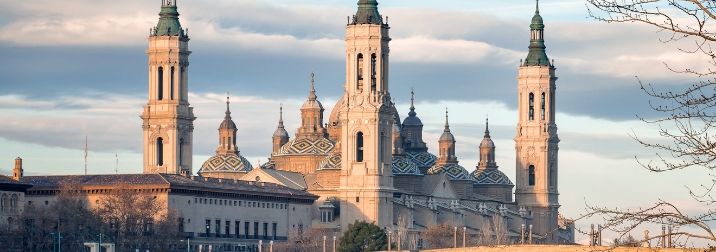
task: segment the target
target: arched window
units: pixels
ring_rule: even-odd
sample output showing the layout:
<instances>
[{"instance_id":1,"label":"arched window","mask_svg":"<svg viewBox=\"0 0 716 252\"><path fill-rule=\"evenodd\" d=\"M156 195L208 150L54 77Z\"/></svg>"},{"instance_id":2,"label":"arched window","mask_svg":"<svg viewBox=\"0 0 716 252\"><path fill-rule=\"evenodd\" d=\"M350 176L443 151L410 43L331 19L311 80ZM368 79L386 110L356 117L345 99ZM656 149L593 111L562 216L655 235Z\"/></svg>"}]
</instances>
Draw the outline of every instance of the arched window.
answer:
<instances>
[{"instance_id":1,"label":"arched window","mask_svg":"<svg viewBox=\"0 0 716 252\"><path fill-rule=\"evenodd\" d=\"M541 120L545 120L545 110L546 106L545 99L545 95L544 91L541 95Z\"/></svg>"},{"instance_id":2,"label":"arched window","mask_svg":"<svg viewBox=\"0 0 716 252\"><path fill-rule=\"evenodd\" d=\"M374 91L376 90L376 69L377 61L376 54L372 54L371 57L371 90Z\"/></svg>"},{"instance_id":3,"label":"arched window","mask_svg":"<svg viewBox=\"0 0 716 252\"><path fill-rule=\"evenodd\" d=\"M528 169L528 185L530 186L534 186L535 184L535 169L534 165L530 165Z\"/></svg>"},{"instance_id":4,"label":"arched window","mask_svg":"<svg viewBox=\"0 0 716 252\"><path fill-rule=\"evenodd\" d=\"M163 100L163 67L160 66L158 69L157 74L157 99L159 100Z\"/></svg>"},{"instance_id":5,"label":"arched window","mask_svg":"<svg viewBox=\"0 0 716 252\"><path fill-rule=\"evenodd\" d=\"M363 54L358 54L357 59L357 90L362 90L363 86L363 63L364 61Z\"/></svg>"},{"instance_id":6,"label":"arched window","mask_svg":"<svg viewBox=\"0 0 716 252\"><path fill-rule=\"evenodd\" d=\"M162 166L163 164L163 140L161 137L156 139L156 165L158 166Z\"/></svg>"},{"instance_id":7,"label":"arched window","mask_svg":"<svg viewBox=\"0 0 716 252\"><path fill-rule=\"evenodd\" d=\"M182 166L183 164L183 159L184 143L184 138L180 139L179 148L179 166Z\"/></svg>"},{"instance_id":8,"label":"arched window","mask_svg":"<svg viewBox=\"0 0 716 252\"><path fill-rule=\"evenodd\" d=\"M529 112L528 110L529 116L529 120L534 120L534 95L535 94L531 93L529 95Z\"/></svg>"},{"instance_id":9,"label":"arched window","mask_svg":"<svg viewBox=\"0 0 716 252\"><path fill-rule=\"evenodd\" d=\"M3 194L0 200L0 212L6 212L6 208L8 208L7 203L8 199L7 195Z\"/></svg>"},{"instance_id":10,"label":"arched window","mask_svg":"<svg viewBox=\"0 0 716 252\"><path fill-rule=\"evenodd\" d=\"M170 99L173 100L174 100L175 80L175 75L174 77L175 72L175 68L173 65L170 69Z\"/></svg>"},{"instance_id":11,"label":"arched window","mask_svg":"<svg viewBox=\"0 0 716 252\"><path fill-rule=\"evenodd\" d=\"M385 147L385 132L381 132L380 134L379 145L379 149L380 153L378 154L379 160L379 162L382 162L384 158L386 148Z\"/></svg>"},{"instance_id":12,"label":"arched window","mask_svg":"<svg viewBox=\"0 0 716 252\"><path fill-rule=\"evenodd\" d=\"M362 132L358 132L356 138L356 161L359 162L363 162L363 146L364 148L363 138L364 134Z\"/></svg>"},{"instance_id":13,"label":"arched window","mask_svg":"<svg viewBox=\"0 0 716 252\"><path fill-rule=\"evenodd\" d=\"M182 66L181 68L180 66L179 84L178 89L179 99L181 100L183 96L182 91L184 88L184 84L183 80L184 80L186 73L186 67Z\"/></svg>"}]
</instances>

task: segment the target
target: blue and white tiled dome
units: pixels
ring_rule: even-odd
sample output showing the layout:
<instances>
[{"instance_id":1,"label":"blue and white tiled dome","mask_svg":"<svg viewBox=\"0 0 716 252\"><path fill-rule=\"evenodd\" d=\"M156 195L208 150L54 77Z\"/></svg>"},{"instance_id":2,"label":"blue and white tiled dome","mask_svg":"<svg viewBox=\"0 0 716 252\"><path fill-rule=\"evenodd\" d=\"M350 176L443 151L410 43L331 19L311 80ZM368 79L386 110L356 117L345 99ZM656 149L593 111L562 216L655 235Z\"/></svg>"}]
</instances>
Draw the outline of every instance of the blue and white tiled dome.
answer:
<instances>
[{"instance_id":1,"label":"blue and white tiled dome","mask_svg":"<svg viewBox=\"0 0 716 252\"><path fill-rule=\"evenodd\" d=\"M428 152L406 152L407 157L408 157L416 164L420 167L422 168L426 168L434 166L437 160L436 156Z\"/></svg>"},{"instance_id":2,"label":"blue and white tiled dome","mask_svg":"<svg viewBox=\"0 0 716 252\"><path fill-rule=\"evenodd\" d=\"M503 173L499 170L494 168L489 168L487 169L479 169L472 172L471 177L476 184L489 185L513 185L510 179Z\"/></svg>"},{"instance_id":3,"label":"blue and white tiled dome","mask_svg":"<svg viewBox=\"0 0 716 252\"><path fill-rule=\"evenodd\" d=\"M470 178L469 174L466 169L458 164L454 163L449 163L441 165L435 165L426 172L429 174L438 174L444 172L450 179L457 180L469 180Z\"/></svg>"},{"instance_id":4,"label":"blue and white tiled dome","mask_svg":"<svg viewBox=\"0 0 716 252\"><path fill-rule=\"evenodd\" d=\"M327 155L331 153L335 146L335 143L328 139L324 138L302 138L291 140L282 147L277 155Z\"/></svg>"},{"instance_id":5,"label":"blue and white tiled dome","mask_svg":"<svg viewBox=\"0 0 716 252\"><path fill-rule=\"evenodd\" d=\"M417 164L414 163L411 159L406 156L398 155L400 156L393 156L392 167L392 171L393 175L401 176L402 175L422 175L419 168Z\"/></svg>"},{"instance_id":6,"label":"blue and white tiled dome","mask_svg":"<svg viewBox=\"0 0 716 252\"><path fill-rule=\"evenodd\" d=\"M253 169L253 167L249 161L241 155L233 154L222 154L216 155L210 158L206 161L204 163L198 172L198 173L213 172L234 172L247 173Z\"/></svg>"},{"instance_id":7,"label":"blue and white tiled dome","mask_svg":"<svg viewBox=\"0 0 716 252\"><path fill-rule=\"evenodd\" d=\"M325 158L319 165L318 170L337 170L341 169L342 157L341 153L339 152L335 152Z\"/></svg>"}]
</instances>

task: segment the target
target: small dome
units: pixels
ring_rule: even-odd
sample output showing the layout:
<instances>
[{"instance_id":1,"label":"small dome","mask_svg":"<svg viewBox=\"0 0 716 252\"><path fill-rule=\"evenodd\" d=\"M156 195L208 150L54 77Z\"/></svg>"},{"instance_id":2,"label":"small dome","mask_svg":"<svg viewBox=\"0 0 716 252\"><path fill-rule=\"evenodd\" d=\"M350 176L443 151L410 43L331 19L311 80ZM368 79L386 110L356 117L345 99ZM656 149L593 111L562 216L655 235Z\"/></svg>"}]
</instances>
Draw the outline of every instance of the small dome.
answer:
<instances>
[{"instance_id":1,"label":"small dome","mask_svg":"<svg viewBox=\"0 0 716 252\"><path fill-rule=\"evenodd\" d=\"M278 127L273 134L273 137L288 138L289 138L289 135L287 131L282 127Z\"/></svg>"},{"instance_id":2,"label":"small dome","mask_svg":"<svg viewBox=\"0 0 716 252\"><path fill-rule=\"evenodd\" d=\"M471 175L471 177L476 184L487 185L513 185L510 179L503 173L499 169L489 168L487 169L479 169L474 171Z\"/></svg>"},{"instance_id":3,"label":"small dome","mask_svg":"<svg viewBox=\"0 0 716 252\"><path fill-rule=\"evenodd\" d=\"M491 138L487 137L489 138L484 138L481 142L479 146L481 148L495 148L495 145Z\"/></svg>"},{"instance_id":4,"label":"small dome","mask_svg":"<svg viewBox=\"0 0 716 252\"><path fill-rule=\"evenodd\" d=\"M403 122L404 127L405 126L423 126L423 124L421 120L416 116L407 116Z\"/></svg>"},{"instance_id":5,"label":"small dome","mask_svg":"<svg viewBox=\"0 0 716 252\"><path fill-rule=\"evenodd\" d=\"M455 140L454 136L453 135L450 131L445 131L441 136L439 139L439 141L450 141L454 142Z\"/></svg>"},{"instance_id":6,"label":"small dome","mask_svg":"<svg viewBox=\"0 0 716 252\"><path fill-rule=\"evenodd\" d=\"M423 168L427 168L431 167L435 164L437 160L436 156L430 153L426 152L406 152L406 155L415 163L420 167Z\"/></svg>"},{"instance_id":7,"label":"small dome","mask_svg":"<svg viewBox=\"0 0 716 252\"><path fill-rule=\"evenodd\" d=\"M392 173L397 176L404 175L422 175L419 168L417 164L415 164L410 158L400 155L402 156L393 156L392 167Z\"/></svg>"},{"instance_id":8,"label":"small dome","mask_svg":"<svg viewBox=\"0 0 716 252\"><path fill-rule=\"evenodd\" d=\"M427 172L429 174L434 174L445 173L450 179L455 180L466 180L470 179L469 174L465 168L455 163L449 163L442 165L436 165L430 168Z\"/></svg>"},{"instance_id":9,"label":"small dome","mask_svg":"<svg viewBox=\"0 0 716 252\"><path fill-rule=\"evenodd\" d=\"M328 139L324 138L318 138L314 139L310 138L301 138L299 139L294 139L285 144L279 151L278 155L311 155L309 154L318 155L329 155L333 150L335 146L335 143Z\"/></svg>"},{"instance_id":10,"label":"small dome","mask_svg":"<svg viewBox=\"0 0 716 252\"><path fill-rule=\"evenodd\" d=\"M301 109L318 109L322 110L324 109L320 101L316 100L308 100L302 105Z\"/></svg>"},{"instance_id":11,"label":"small dome","mask_svg":"<svg viewBox=\"0 0 716 252\"><path fill-rule=\"evenodd\" d=\"M222 129L237 129L236 125L233 120L232 120L229 118L225 118L225 120L221 123L219 128Z\"/></svg>"},{"instance_id":12,"label":"small dome","mask_svg":"<svg viewBox=\"0 0 716 252\"><path fill-rule=\"evenodd\" d=\"M252 166L253 167L247 159L240 155L234 154L219 154L221 155L216 155L206 160L198 172L199 174L209 172L221 172L234 173L232 172L246 173L252 170Z\"/></svg>"},{"instance_id":13,"label":"small dome","mask_svg":"<svg viewBox=\"0 0 716 252\"><path fill-rule=\"evenodd\" d=\"M328 123L331 124L339 124L340 122L340 113L342 109L344 104L343 102L345 98L343 95L335 104L329 116L329 120Z\"/></svg>"},{"instance_id":14,"label":"small dome","mask_svg":"<svg viewBox=\"0 0 716 252\"><path fill-rule=\"evenodd\" d=\"M533 16L530 27L532 29L543 29L545 28L543 19L539 13L538 12Z\"/></svg>"},{"instance_id":15,"label":"small dome","mask_svg":"<svg viewBox=\"0 0 716 252\"><path fill-rule=\"evenodd\" d=\"M323 160L319 165L318 171L319 170L332 170L341 169L342 156L340 152L334 152Z\"/></svg>"}]
</instances>

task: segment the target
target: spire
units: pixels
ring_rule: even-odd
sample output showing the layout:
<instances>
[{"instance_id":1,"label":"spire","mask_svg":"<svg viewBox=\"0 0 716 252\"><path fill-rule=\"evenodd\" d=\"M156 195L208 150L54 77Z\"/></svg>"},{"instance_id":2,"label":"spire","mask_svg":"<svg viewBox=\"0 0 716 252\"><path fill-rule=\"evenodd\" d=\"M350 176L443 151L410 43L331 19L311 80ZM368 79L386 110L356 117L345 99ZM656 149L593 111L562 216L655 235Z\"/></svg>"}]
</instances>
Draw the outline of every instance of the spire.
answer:
<instances>
[{"instance_id":1,"label":"spire","mask_svg":"<svg viewBox=\"0 0 716 252\"><path fill-rule=\"evenodd\" d=\"M185 37L185 34L180 24L179 19L179 15L176 4L176 0L162 0L161 10L159 14L160 17L157 26L155 27L152 35L157 36L176 36Z\"/></svg>"},{"instance_id":2,"label":"spire","mask_svg":"<svg viewBox=\"0 0 716 252\"><path fill-rule=\"evenodd\" d=\"M358 9L356 15L354 16L353 23L356 24L378 24L378 25L382 24L382 18L378 10L378 2L375 0L358 0Z\"/></svg>"},{"instance_id":3,"label":"spire","mask_svg":"<svg viewBox=\"0 0 716 252\"><path fill-rule=\"evenodd\" d=\"M280 115L279 124L279 128L284 128L283 115L283 108L281 103L280 108Z\"/></svg>"},{"instance_id":4,"label":"spire","mask_svg":"<svg viewBox=\"0 0 716 252\"><path fill-rule=\"evenodd\" d=\"M315 80L315 74L312 72L310 76L311 77L310 84L310 89L308 98L310 101L314 101L318 98L317 97L314 84Z\"/></svg>"},{"instance_id":5,"label":"spire","mask_svg":"<svg viewBox=\"0 0 716 252\"><path fill-rule=\"evenodd\" d=\"M549 60L546 54L546 47L544 43L544 30L545 26L542 18L539 12L539 0L536 0L536 6L535 13L531 21L530 27L531 31L530 35L531 41L530 39L529 51L528 55L524 62L523 66L550 66Z\"/></svg>"},{"instance_id":6,"label":"spire","mask_svg":"<svg viewBox=\"0 0 716 252\"><path fill-rule=\"evenodd\" d=\"M410 116L412 117L416 115L414 103L414 89L411 89L411 103L409 115Z\"/></svg>"},{"instance_id":7,"label":"spire","mask_svg":"<svg viewBox=\"0 0 716 252\"><path fill-rule=\"evenodd\" d=\"M444 132L450 132L449 119L448 109L446 106L445 117L445 127Z\"/></svg>"},{"instance_id":8,"label":"spire","mask_svg":"<svg viewBox=\"0 0 716 252\"><path fill-rule=\"evenodd\" d=\"M490 138L489 125L489 118L486 118L486 126L485 133L484 137L486 138Z\"/></svg>"},{"instance_id":9,"label":"spire","mask_svg":"<svg viewBox=\"0 0 716 252\"><path fill-rule=\"evenodd\" d=\"M220 126L220 129L236 129L236 126L231 117L230 106L230 101L229 92L227 92L226 95L226 106L225 117Z\"/></svg>"}]
</instances>

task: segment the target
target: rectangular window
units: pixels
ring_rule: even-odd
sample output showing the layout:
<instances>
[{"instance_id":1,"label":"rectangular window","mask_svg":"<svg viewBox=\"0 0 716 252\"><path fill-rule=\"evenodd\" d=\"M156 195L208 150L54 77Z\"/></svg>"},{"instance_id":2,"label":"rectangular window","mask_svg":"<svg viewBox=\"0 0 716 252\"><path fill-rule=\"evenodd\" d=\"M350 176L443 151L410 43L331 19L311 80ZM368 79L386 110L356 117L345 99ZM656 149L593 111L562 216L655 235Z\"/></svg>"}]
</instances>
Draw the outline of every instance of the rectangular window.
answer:
<instances>
[{"instance_id":1,"label":"rectangular window","mask_svg":"<svg viewBox=\"0 0 716 252\"><path fill-rule=\"evenodd\" d=\"M244 234L246 239L250 239L249 238L250 231L249 233L250 224L247 220L245 223L244 221Z\"/></svg>"},{"instance_id":2,"label":"rectangular window","mask_svg":"<svg viewBox=\"0 0 716 252\"><path fill-rule=\"evenodd\" d=\"M276 240L277 236L277 223L272 223L272 234L273 238L271 239Z\"/></svg>"},{"instance_id":3,"label":"rectangular window","mask_svg":"<svg viewBox=\"0 0 716 252\"><path fill-rule=\"evenodd\" d=\"M205 233L208 238L210 236L211 220L207 219L206 218L205 229Z\"/></svg>"},{"instance_id":4,"label":"rectangular window","mask_svg":"<svg viewBox=\"0 0 716 252\"><path fill-rule=\"evenodd\" d=\"M236 238L240 238L240 221L236 220L238 221L235 221L235 236Z\"/></svg>"},{"instance_id":5,"label":"rectangular window","mask_svg":"<svg viewBox=\"0 0 716 252\"><path fill-rule=\"evenodd\" d=\"M231 221L225 221L225 237L230 237L230 231Z\"/></svg>"},{"instance_id":6,"label":"rectangular window","mask_svg":"<svg viewBox=\"0 0 716 252\"><path fill-rule=\"evenodd\" d=\"M185 232L184 227L184 220L183 218L179 218L178 221L178 231L181 233Z\"/></svg>"},{"instance_id":7,"label":"rectangular window","mask_svg":"<svg viewBox=\"0 0 716 252\"><path fill-rule=\"evenodd\" d=\"M254 239L259 239L259 222L254 222Z\"/></svg>"},{"instance_id":8,"label":"rectangular window","mask_svg":"<svg viewBox=\"0 0 716 252\"><path fill-rule=\"evenodd\" d=\"M221 235L221 220L217 220L219 219L215 220L215 232L217 237L220 237Z\"/></svg>"},{"instance_id":9,"label":"rectangular window","mask_svg":"<svg viewBox=\"0 0 716 252\"><path fill-rule=\"evenodd\" d=\"M263 223L263 235L264 239L268 239L268 223Z\"/></svg>"}]
</instances>

